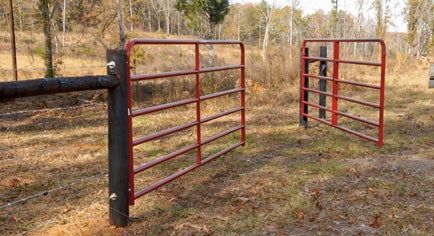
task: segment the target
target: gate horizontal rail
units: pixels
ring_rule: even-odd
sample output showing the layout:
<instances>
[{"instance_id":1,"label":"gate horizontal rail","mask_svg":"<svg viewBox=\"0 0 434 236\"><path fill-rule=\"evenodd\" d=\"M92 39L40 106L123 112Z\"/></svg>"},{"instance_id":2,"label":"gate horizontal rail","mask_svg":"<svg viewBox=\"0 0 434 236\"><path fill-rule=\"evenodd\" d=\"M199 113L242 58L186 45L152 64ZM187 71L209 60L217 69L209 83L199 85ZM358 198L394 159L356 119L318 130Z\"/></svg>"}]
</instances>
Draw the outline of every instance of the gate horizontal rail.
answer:
<instances>
[{"instance_id":1,"label":"gate horizontal rail","mask_svg":"<svg viewBox=\"0 0 434 236\"><path fill-rule=\"evenodd\" d=\"M140 75L132 75L131 78L132 81L138 81L155 79L162 78L167 78L181 76L193 75L199 73L205 73L222 71L229 70L240 69L244 67L244 65L229 65L227 66L223 66L207 68L196 70L185 70L179 71L165 72L152 74Z\"/></svg>"},{"instance_id":2,"label":"gate horizontal rail","mask_svg":"<svg viewBox=\"0 0 434 236\"><path fill-rule=\"evenodd\" d=\"M148 193L201 166L218 157L227 153L237 147L245 145L245 54L243 42L237 41L211 40L171 40L149 39L135 39L128 42L126 49L127 54L128 80L129 151L128 163L129 167L129 204L133 205L136 199ZM192 69L146 74L132 74L130 60L133 47L137 45L195 45L195 68ZM131 92L132 82L185 76L196 75L195 93L195 97L159 105L132 110L132 96ZM187 105L196 103L196 120L151 134L138 137L133 137L133 118L139 116ZM134 147L141 144L172 134L188 129L196 127L196 143L184 147L166 155L134 167ZM141 190L135 192L135 184L134 179L134 175L196 149L196 163L176 173L162 179L148 186ZM199 45L215 45L238 45L240 48L240 64L234 65L228 65L204 68L200 67L200 61L199 57L200 53ZM210 94L202 95L200 90L201 86L201 80L200 75L204 73L223 71L229 70L240 70L240 87ZM240 93L240 106L205 117L201 117L201 102L206 100L233 94ZM240 111L240 125L213 135L204 139L202 138L201 125L205 123ZM238 131L242 131L240 141L204 159L203 160L201 147L227 135L231 134Z\"/></svg>"},{"instance_id":3,"label":"gate horizontal rail","mask_svg":"<svg viewBox=\"0 0 434 236\"><path fill-rule=\"evenodd\" d=\"M376 142L379 147L383 146L384 100L385 78L386 54L386 47L383 39L308 39L303 41L302 48L301 65L302 67L300 92L300 121L302 125L307 125L307 119L309 118L331 126L360 137ZM381 49L381 62L345 60L340 58L340 43L376 43L380 45ZM349 64L370 66L379 67L381 71L380 76L380 84L371 84L348 80L341 80L339 77L339 64ZM379 91L379 103L370 102L346 96L339 95L339 85L341 84L362 87ZM361 117L343 112L338 110L338 106L339 100L342 100L370 107L378 110L378 121L374 121ZM372 137L366 134L338 125L338 116L349 118L378 128L378 137ZM318 57L313 57L308 55L308 49L307 45L314 43L333 43L333 58L328 58L327 55ZM333 63L332 77L325 76L324 74L314 75L309 73L309 63L318 62L325 63L327 69L327 62ZM311 78L326 82L327 81L332 82L332 92L326 92L326 83L323 88L320 85L320 90L309 87L309 78ZM331 121L322 117L316 117L308 113L308 106L313 107L325 112L326 111L332 113ZM323 98L319 105L309 102L308 92L319 94ZM332 97L331 108L325 106L325 97ZM325 69L322 73L326 73Z\"/></svg>"},{"instance_id":4,"label":"gate horizontal rail","mask_svg":"<svg viewBox=\"0 0 434 236\"><path fill-rule=\"evenodd\" d=\"M369 84L354 81L338 80L335 82L346 84L354 85L362 87L377 89L381 89L381 86ZM323 80L331 81L335 81L334 79L330 77L322 76L311 75L309 74L303 73L304 76L308 76L309 78L313 78Z\"/></svg>"}]
</instances>

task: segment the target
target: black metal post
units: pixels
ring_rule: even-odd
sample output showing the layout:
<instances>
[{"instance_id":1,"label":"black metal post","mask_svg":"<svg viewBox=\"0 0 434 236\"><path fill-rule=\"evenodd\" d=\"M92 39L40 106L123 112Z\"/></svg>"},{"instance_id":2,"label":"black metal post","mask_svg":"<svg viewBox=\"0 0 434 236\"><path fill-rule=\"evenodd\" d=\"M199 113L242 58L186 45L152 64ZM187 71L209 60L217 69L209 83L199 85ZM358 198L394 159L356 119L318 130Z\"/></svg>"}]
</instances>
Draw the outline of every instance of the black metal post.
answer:
<instances>
[{"instance_id":1,"label":"black metal post","mask_svg":"<svg viewBox=\"0 0 434 236\"><path fill-rule=\"evenodd\" d=\"M128 114L127 73L127 58L125 50L107 50L108 72L109 75L114 75L120 80L120 86L108 90L108 124L109 178L109 214L110 224L121 227L127 226L129 221L129 200L128 195L129 191L128 172L128 146L129 130L128 126L129 120Z\"/></svg>"},{"instance_id":2,"label":"black metal post","mask_svg":"<svg viewBox=\"0 0 434 236\"><path fill-rule=\"evenodd\" d=\"M307 127L308 119L309 118L305 116L301 116L300 119L300 126ZM304 62L305 64L305 68L304 72L305 74L309 74L309 60L306 59ZM304 91L304 97L301 97L300 102L301 104L302 102L303 101L307 101L309 100L308 91ZM309 88L309 79L306 75L304 82L304 86L302 83L301 85L302 87ZM304 110L307 115L308 113L308 105L306 104L304 104ZM308 57L309 55L309 49L307 48L305 48L305 56ZM302 93L302 89L300 89L301 95ZM303 72L304 71L300 72L303 73Z\"/></svg>"},{"instance_id":3,"label":"black metal post","mask_svg":"<svg viewBox=\"0 0 434 236\"><path fill-rule=\"evenodd\" d=\"M319 75L322 76L327 76L327 61L320 61ZM327 82L328 81L320 79L322 80L319 80L319 90L323 92L326 92L327 88ZM326 107L326 95L322 94L320 94L319 97L319 105L325 107ZM327 47L325 46L321 46L320 49L320 57L323 58L327 58ZM319 109L319 118L326 119L326 110L322 109Z\"/></svg>"}]
</instances>

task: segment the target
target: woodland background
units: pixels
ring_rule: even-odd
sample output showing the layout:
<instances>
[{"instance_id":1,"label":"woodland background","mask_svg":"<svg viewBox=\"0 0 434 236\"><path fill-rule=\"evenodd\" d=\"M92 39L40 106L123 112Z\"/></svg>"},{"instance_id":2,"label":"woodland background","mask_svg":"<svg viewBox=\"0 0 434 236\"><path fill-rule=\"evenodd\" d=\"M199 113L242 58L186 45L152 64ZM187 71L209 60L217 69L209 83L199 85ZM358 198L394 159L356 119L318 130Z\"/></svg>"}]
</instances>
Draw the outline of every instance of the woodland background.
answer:
<instances>
[{"instance_id":1,"label":"woodland background","mask_svg":"<svg viewBox=\"0 0 434 236\"><path fill-rule=\"evenodd\" d=\"M140 37L174 37L189 38L240 39L261 55L262 61L279 58L279 62L292 66L281 57L293 61L294 55L299 55L299 47L302 40L308 38L385 38L388 45L388 56L393 62L396 58L399 64L404 64L412 59L429 56L434 41L432 36L434 27L434 5L432 0L407 0L403 13L407 22L408 33L389 32L393 25L391 8L395 7L390 0L356 0L357 14L354 15L340 9L342 1L332 0L333 9L329 12L319 10L311 14L304 14L299 0L290 0L286 6L277 6L265 1L257 3L231 4L226 0L96 0L89 1L79 0L74 1L66 0L13 0L15 12L14 20L17 33L18 53L33 61L28 63L20 62L23 66L18 69L21 74L29 70L37 71L42 66L35 62L35 58L44 60L46 77L64 74L60 68L78 66L68 64L67 57L87 57L104 58L104 49L121 46L127 38ZM10 52L8 31L9 11L8 0L0 0L0 35L2 39L2 55L6 56ZM355 45L347 49L346 54L350 52L355 55L365 57L373 55L374 47ZM274 76L280 81L284 77L297 77L296 73L287 72L287 74ZM8 73L8 61L4 58L5 62L0 69L3 74ZM366 11L374 9L376 18L369 17ZM284 52L285 55L278 55L273 52ZM297 68L288 71L296 72Z\"/></svg>"}]
</instances>

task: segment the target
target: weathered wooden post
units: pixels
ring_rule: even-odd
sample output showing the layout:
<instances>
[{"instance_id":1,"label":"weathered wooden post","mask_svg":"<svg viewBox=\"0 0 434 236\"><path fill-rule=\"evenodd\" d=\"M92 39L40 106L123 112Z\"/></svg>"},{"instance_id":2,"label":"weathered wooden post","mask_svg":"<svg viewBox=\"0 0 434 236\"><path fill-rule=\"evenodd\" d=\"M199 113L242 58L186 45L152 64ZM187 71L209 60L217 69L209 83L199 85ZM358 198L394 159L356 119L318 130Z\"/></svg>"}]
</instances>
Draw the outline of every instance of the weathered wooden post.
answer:
<instances>
[{"instance_id":1,"label":"weathered wooden post","mask_svg":"<svg viewBox=\"0 0 434 236\"><path fill-rule=\"evenodd\" d=\"M322 60L320 61L319 70L319 75L324 77L327 76L327 61ZM319 79L319 90L323 92L326 92L327 88L327 81L323 79ZM326 95L324 94L319 94L319 105L325 107L326 107ZM327 58L327 47L325 46L321 46L320 49L320 57L323 58ZM322 109L319 109L319 118L326 119L326 110Z\"/></svg>"},{"instance_id":2,"label":"weathered wooden post","mask_svg":"<svg viewBox=\"0 0 434 236\"><path fill-rule=\"evenodd\" d=\"M127 226L129 221L129 200L128 195L129 191L128 172L128 142L129 132L128 104L127 64L127 58L125 50L107 50L107 60L108 64L107 72L109 75L116 76L120 83L119 87L113 88L108 90L108 141L109 163L109 214L110 224L121 227Z\"/></svg>"},{"instance_id":3,"label":"weathered wooden post","mask_svg":"<svg viewBox=\"0 0 434 236\"><path fill-rule=\"evenodd\" d=\"M308 91L305 90L301 87L309 88L309 77L307 76L305 76L304 83L304 85L302 80L301 82L300 97L300 102L303 107L305 113L308 114L308 106L307 104L303 104L303 101L308 101ZM306 128L308 123L308 117L306 116L301 116L300 119L300 126L302 126ZM301 71L301 74L306 73L304 74L309 74L309 60L307 59L305 60L304 61L304 71ZM308 57L309 55L309 49L305 47L304 56ZM303 52L301 52L301 57L303 57ZM303 90L304 90L304 97L303 94ZM304 76L302 75L301 75L302 77Z\"/></svg>"}]
</instances>

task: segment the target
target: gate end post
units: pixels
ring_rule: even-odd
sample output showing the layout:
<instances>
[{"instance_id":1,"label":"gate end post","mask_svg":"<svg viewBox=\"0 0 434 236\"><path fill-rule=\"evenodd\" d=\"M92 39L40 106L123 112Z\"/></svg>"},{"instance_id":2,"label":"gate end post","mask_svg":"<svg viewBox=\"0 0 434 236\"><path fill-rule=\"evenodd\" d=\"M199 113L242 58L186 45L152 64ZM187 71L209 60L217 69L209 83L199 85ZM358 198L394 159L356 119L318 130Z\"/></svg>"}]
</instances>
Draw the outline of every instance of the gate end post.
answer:
<instances>
[{"instance_id":1,"label":"gate end post","mask_svg":"<svg viewBox=\"0 0 434 236\"><path fill-rule=\"evenodd\" d=\"M109 183L109 216L110 224L119 227L124 227L128 225L129 221L129 172L128 168L129 144L129 128L128 105L127 57L125 50L107 50L107 73L112 76L116 76L119 81L119 86L108 90L108 129Z\"/></svg>"},{"instance_id":2,"label":"gate end post","mask_svg":"<svg viewBox=\"0 0 434 236\"><path fill-rule=\"evenodd\" d=\"M309 88L309 78L308 76L304 76L303 73L308 74L309 72L309 62L307 59L303 59L304 56L307 57L309 56L309 49L307 48L302 48L301 52L301 56L302 60L301 61L302 65L300 85L300 121L299 123L301 127L307 128L308 122L308 117L303 115L303 113L308 114L308 106L307 104L303 104L303 101L308 101L308 92L303 88Z\"/></svg>"}]
</instances>

